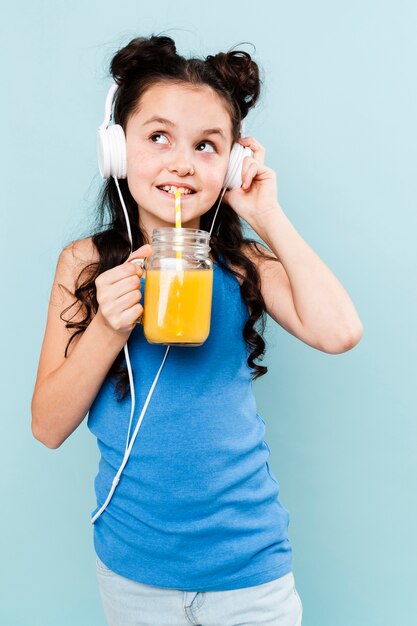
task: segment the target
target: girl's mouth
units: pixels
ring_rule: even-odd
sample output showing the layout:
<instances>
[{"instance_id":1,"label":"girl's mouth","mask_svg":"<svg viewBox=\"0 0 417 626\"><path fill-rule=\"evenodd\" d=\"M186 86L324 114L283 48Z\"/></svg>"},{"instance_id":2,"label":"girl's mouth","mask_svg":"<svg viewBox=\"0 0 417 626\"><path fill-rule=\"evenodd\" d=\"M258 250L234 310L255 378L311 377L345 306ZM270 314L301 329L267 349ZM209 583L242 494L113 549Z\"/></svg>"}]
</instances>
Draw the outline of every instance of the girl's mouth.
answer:
<instances>
[{"instance_id":1,"label":"girl's mouth","mask_svg":"<svg viewBox=\"0 0 417 626\"><path fill-rule=\"evenodd\" d=\"M172 198L170 199L174 199L174 194L173 192L169 192L164 190L159 187L156 188L160 191L160 192L166 196ZM192 196L196 194L196 192L192 192L190 193L181 193L181 201L188 199Z\"/></svg>"}]
</instances>

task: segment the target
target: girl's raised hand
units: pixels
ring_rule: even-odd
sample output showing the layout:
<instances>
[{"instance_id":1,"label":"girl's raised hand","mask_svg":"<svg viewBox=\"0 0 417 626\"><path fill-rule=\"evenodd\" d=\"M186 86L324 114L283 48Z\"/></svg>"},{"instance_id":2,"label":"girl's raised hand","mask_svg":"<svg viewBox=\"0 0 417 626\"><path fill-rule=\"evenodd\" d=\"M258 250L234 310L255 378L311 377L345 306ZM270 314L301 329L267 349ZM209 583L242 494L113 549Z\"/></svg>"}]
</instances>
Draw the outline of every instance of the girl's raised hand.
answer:
<instances>
[{"instance_id":1,"label":"girl's raised hand","mask_svg":"<svg viewBox=\"0 0 417 626\"><path fill-rule=\"evenodd\" d=\"M101 318L105 325L120 334L130 335L143 311L143 307L140 303L142 296L140 289L140 278L143 274L143 269L138 265L130 262L134 259L143 259L152 255L153 251L150 245L146 244L133 252L125 262L100 274L95 280L97 301L99 305L97 313Z\"/></svg>"}]
</instances>

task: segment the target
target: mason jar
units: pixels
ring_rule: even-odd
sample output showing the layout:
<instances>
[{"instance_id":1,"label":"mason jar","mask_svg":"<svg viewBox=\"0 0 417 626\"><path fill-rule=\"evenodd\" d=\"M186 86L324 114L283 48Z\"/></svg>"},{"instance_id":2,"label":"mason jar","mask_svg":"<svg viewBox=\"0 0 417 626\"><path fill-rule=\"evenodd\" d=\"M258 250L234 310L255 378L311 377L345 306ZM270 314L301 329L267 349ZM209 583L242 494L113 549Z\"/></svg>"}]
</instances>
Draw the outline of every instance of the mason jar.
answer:
<instances>
[{"instance_id":1,"label":"mason jar","mask_svg":"<svg viewBox=\"0 0 417 626\"><path fill-rule=\"evenodd\" d=\"M153 254L144 261L143 267L145 271L141 321L146 339L149 343L180 346L201 346L209 335L211 316L213 276L213 263L209 256L210 246L209 247L210 233L199 229L164 227L152 230L152 242Z\"/></svg>"}]
</instances>

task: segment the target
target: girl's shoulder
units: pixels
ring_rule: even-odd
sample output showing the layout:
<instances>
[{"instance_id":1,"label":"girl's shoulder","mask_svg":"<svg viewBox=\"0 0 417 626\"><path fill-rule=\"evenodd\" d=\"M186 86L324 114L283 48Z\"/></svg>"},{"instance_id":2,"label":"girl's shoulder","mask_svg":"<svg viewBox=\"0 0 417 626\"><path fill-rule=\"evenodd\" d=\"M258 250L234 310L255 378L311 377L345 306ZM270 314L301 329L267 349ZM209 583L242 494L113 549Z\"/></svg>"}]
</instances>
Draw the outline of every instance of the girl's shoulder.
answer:
<instances>
[{"instance_id":1,"label":"girl's shoulder","mask_svg":"<svg viewBox=\"0 0 417 626\"><path fill-rule=\"evenodd\" d=\"M96 263L99 259L99 254L93 242L91 237L82 239L74 240L63 248L59 256L51 292L50 301L50 305L57 307L61 310L66 306L70 306L74 299L74 293L82 271L92 263ZM81 315L81 310L74 316Z\"/></svg>"},{"instance_id":2,"label":"girl's shoulder","mask_svg":"<svg viewBox=\"0 0 417 626\"><path fill-rule=\"evenodd\" d=\"M92 236L83 239L75 240L64 247L59 256L52 288L50 300L50 304L60 307L61 311L66 306L71 304L69 297L73 299L83 270L90 265L99 261L99 253L92 240ZM82 316L81 307L79 311L75 316Z\"/></svg>"},{"instance_id":3,"label":"girl's shoulder","mask_svg":"<svg viewBox=\"0 0 417 626\"><path fill-rule=\"evenodd\" d=\"M99 253L93 242L92 237L88 237L82 239L76 240L67 245L61 252L61 256L66 257L68 263L71 263L75 269L79 267L82 269L82 267L98 261L99 259Z\"/></svg>"}]
</instances>

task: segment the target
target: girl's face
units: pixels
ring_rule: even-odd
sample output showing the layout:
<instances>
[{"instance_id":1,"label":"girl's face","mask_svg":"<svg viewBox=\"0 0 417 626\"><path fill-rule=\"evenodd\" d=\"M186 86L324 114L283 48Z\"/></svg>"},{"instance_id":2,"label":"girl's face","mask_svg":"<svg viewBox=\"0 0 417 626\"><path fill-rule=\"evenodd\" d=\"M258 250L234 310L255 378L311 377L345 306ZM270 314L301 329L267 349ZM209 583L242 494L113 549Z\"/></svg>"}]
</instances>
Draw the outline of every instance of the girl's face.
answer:
<instances>
[{"instance_id":1,"label":"girl's face","mask_svg":"<svg viewBox=\"0 0 417 626\"><path fill-rule=\"evenodd\" d=\"M127 155L127 180L129 189L139 208L140 225L147 232L150 241L153 228L175 225L175 214L174 195L158 189L162 185L190 186L196 193L181 196L181 227L198 228L201 215L211 208L220 194L227 169L232 142L232 121L225 104L211 87L158 83L144 93L135 112L129 117L125 128Z\"/></svg>"}]
</instances>

